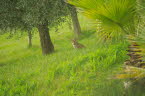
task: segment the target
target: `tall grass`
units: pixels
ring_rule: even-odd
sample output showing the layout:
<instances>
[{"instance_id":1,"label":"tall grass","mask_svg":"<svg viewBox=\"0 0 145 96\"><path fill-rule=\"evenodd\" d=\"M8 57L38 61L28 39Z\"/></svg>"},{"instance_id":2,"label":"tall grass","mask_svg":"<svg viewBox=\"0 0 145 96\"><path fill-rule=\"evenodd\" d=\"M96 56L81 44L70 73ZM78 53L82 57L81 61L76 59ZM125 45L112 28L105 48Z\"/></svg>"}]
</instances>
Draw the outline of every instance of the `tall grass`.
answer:
<instances>
[{"instance_id":1,"label":"tall grass","mask_svg":"<svg viewBox=\"0 0 145 96\"><path fill-rule=\"evenodd\" d=\"M80 16L83 32L82 38L80 40L86 47L85 49L77 50L72 47L71 43L70 38L72 38L72 34L64 23L64 28L60 29L57 34L52 30L51 34L55 47L56 52L50 55L46 56L41 56L41 50L39 46L39 39L36 33L33 37L33 47L29 49L27 47L27 37L23 37L18 40L14 38L9 39L5 39L6 35L0 36L0 96L122 96L123 92L123 86L121 80L114 80L110 79L114 74L119 72L122 68L123 63L127 57L126 54L126 49L128 44L125 40L119 41L115 41L109 44L101 44L97 43L98 38L96 38L96 34L93 28L89 25L84 23L86 19Z\"/></svg>"}]
</instances>

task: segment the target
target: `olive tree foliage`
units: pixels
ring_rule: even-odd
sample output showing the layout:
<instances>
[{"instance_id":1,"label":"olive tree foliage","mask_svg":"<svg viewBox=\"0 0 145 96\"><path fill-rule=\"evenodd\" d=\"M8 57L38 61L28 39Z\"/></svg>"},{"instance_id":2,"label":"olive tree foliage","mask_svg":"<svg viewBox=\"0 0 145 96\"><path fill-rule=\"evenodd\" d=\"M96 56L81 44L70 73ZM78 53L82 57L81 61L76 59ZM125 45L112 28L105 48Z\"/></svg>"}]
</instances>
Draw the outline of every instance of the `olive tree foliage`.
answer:
<instances>
[{"instance_id":1,"label":"olive tree foliage","mask_svg":"<svg viewBox=\"0 0 145 96\"><path fill-rule=\"evenodd\" d=\"M22 25L25 25L24 21L22 21L22 15L24 12L23 11L18 9L16 6L17 2L16 4L17 0L0 0L0 6L1 4L0 9L0 28L1 30L10 29L20 28L25 27Z\"/></svg>"},{"instance_id":2,"label":"olive tree foliage","mask_svg":"<svg viewBox=\"0 0 145 96\"><path fill-rule=\"evenodd\" d=\"M43 24L47 22L48 24L49 29L51 27L58 26L61 22L65 21L65 17L63 17L68 15L67 9L68 11L66 4L63 0L19 0L18 5L17 3L17 7L21 10L25 10L25 14L23 16L23 20L27 23L33 25L37 27L38 25Z\"/></svg>"},{"instance_id":3,"label":"olive tree foliage","mask_svg":"<svg viewBox=\"0 0 145 96\"><path fill-rule=\"evenodd\" d=\"M45 55L50 53L54 51L54 47L50 37L49 30L50 28L59 26L62 22L65 22L66 18L66 17L69 13L67 6L67 4L62 0L0 0L0 4L3 6L0 6L0 29L9 29L7 28L14 29L29 29L34 28L34 27L38 29L39 33L42 50L42 53Z\"/></svg>"},{"instance_id":4,"label":"olive tree foliage","mask_svg":"<svg viewBox=\"0 0 145 96\"><path fill-rule=\"evenodd\" d=\"M17 6L18 0L0 0L0 6L1 4L0 9L0 34L3 34L7 32L7 33L11 33L10 34L8 38L13 37L11 36L16 35L15 32L16 34L18 29L21 30L21 33L30 29L32 29L32 25L31 27L29 23L28 25L24 20L23 22L23 15L25 12L25 10L19 9Z\"/></svg>"},{"instance_id":5,"label":"olive tree foliage","mask_svg":"<svg viewBox=\"0 0 145 96\"><path fill-rule=\"evenodd\" d=\"M61 23L65 21L67 15L69 14L68 9L66 3L62 0L19 0L18 4L17 4L19 9L21 10L21 9L25 10L25 14L23 15L23 19L27 24L31 24L33 26L37 27L37 28L39 32L40 40L42 49L42 53L45 55L53 52L54 50L54 46L51 40L50 34L49 33L49 29L52 27L56 27L60 25Z\"/></svg>"}]
</instances>

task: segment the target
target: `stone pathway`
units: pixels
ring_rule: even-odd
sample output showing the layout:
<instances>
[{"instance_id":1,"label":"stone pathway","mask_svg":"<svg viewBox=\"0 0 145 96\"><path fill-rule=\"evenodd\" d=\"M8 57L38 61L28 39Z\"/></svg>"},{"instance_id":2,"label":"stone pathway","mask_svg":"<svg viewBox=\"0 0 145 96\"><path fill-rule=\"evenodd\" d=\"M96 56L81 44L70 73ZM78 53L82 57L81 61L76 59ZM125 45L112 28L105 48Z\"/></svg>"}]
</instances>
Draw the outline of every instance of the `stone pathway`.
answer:
<instances>
[{"instance_id":1,"label":"stone pathway","mask_svg":"<svg viewBox=\"0 0 145 96\"><path fill-rule=\"evenodd\" d=\"M143 60L142 59L143 57L141 53L142 53L142 50L141 50L139 45L136 43L138 42L132 41L130 46L128 48L130 49L126 51L128 51L128 54L126 55L130 56L130 59L125 62L125 65L130 66L141 68L145 68L145 64Z\"/></svg>"},{"instance_id":2,"label":"stone pathway","mask_svg":"<svg viewBox=\"0 0 145 96\"><path fill-rule=\"evenodd\" d=\"M123 77L127 80L124 83L125 90L124 92L124 96L145 96L145 91L144 93L145 87L145 63L143 59L142 52L140 45L138 45L136 41L132 41L131 39L131 45L129 46L127 52L128 50L128 54L127 55L131 58L128 60L126 60L124 64L125 64L124 74L122 74L122 78ZM133 95L128 95L131 94Z\"/></svg>"}]
</instances>

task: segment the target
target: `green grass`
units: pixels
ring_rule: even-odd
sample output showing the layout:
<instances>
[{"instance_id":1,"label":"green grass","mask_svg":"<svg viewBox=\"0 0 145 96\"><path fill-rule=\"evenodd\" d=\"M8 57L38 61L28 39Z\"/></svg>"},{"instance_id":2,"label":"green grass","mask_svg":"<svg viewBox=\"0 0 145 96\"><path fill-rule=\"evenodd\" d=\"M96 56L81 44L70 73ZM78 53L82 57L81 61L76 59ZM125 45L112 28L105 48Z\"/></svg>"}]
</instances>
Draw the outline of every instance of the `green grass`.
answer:
<instances>
[{"instance_id":1,"label":"green grass","mask_svg":"<svg viewBox=\"0 0 145 96\"><path fill-rule=\"evenodd\" d=\"M70 38L73 38L72 33L65 24L57 33L52 30L51 33L52 39L56 50L53 54L46 56L42 56L39 41L38 34L33 35L33 47L29 49L27 46L27 37L24 36L18 40L16 35L10 39L6 39L7 34L0 36L0 96L122 96L123 92L123 86L121 80L114 80L110 79L113 75L121 71L123 63L128 57L126 55L126 49L128 45L125 40L113 42L109 44L102 43L104 44L97 43L98 38L96 38L95 28L90 27L94 25L88 22L84 17L80 16L81 26L82 24L83 34L79 42L80 42L86 46L86 48L78 50L74 49L71 44Z\"/></svg>"}]
</instances>

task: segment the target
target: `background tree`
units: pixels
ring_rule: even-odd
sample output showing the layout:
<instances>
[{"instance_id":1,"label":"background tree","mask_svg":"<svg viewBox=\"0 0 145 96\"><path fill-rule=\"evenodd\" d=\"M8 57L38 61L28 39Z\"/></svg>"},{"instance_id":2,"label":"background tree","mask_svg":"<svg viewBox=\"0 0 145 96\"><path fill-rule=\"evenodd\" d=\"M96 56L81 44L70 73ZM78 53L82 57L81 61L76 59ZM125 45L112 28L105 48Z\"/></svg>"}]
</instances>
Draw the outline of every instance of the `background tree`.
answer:
<instances>
[{"instance_id":1,"label":"background tree","mask_svg":"<svg viewBox=\"0 0 145 96\"><path fill-rule=\"evenodd\" d=\"M28 40L28 47L31 48L32 46L32 38L33 34L32 33L32 28L34 28L30 25L26 24L25 23L23 31L27 32Z\"/></svg>"},{"instance_id":2,"label":"background tree","mask_svg":"<svg viewBox=\"0 0 145 96\"><path fill-rule=\"evenodd\" d=\"M67 9L68 11L66 4L63 0L19 0L19 2L18 6L21 10L22 9L26 11L24 15L23 16L23 20L29 24L33 25L33 26L37 27L37 28L39 32L40 40L43 54L45 55L46 54L52 53L54 50L54 46L51 40L49 30L50 28L56 26L54 27L61 25L59 24L65 21L65 17L63 17L68 15Z\"/></svg>"},{"instance_id":3,"label":"background tree","mask_svg":"<svg viewBox=\"0 0 145 96\"><path fill-rule=\"evenodd\" d=\"M71 18L72 20L74 33L76 38L78 38L81 34L81 29L80 24L78 18L76 7L72 5L68 4L68 6L70 10Z\"/></svg>"},{"instance_id":4,"label":"background tree","mask_svg":"<svg viewBox=\"0 0 145 96\"><path fill-rule=\"evenodd\" d=\"M42 53L45 55L50 53L54 51L54 46L52 42L50 37L49 30L51 27L58 26L63 22L65 21L65 17L63 17L69 15L68 10L66 3L62 0L1 0L0 3L3 6L0 6L0 28L3 29L11 28L14 29L21 29L27 24L37 28L39 32L40 40L42 49Z\"/></svg>"},{"instance_id":5,"label":"background tree","mask_svg":"<svg viewBox=\"0 0 145 96\"><path fill-rule=\"evenodd\" d=\"M0 0L0 5L1 3L0 10L0 29L3 30L7 30L11 29L9 30L22 28L24 27L23 25L25 24L22 19L22 14L23 16L24 11L19 9L16 7L17 3L17 0Z\"/></svg>"},{"instance_id":6,"label":"background tree","mask_svg":"<svg viewBox=\"0 0 145 96\"><path fill-rule=\"evenodd\" d=\"M1 4L0 9L0 27L1 33L8 33L8 31L10 35L6 38L10 38L14 36L12 35L16 35L18 31L16 30L21 30L21 35L25 30L26 32L31 28L33 27L29 25L23 20L23 15L25 14L25 10L21 9L20 9L17 7L18 3L18 1L16 0L1 0L0 3ZM31 37L29 32L29 47L32 46Z\"/></svg>"},{"instance_id":7,"label":"background tree","mask_svg":"<svg viewBox=\"0 0 145 96\"><path fill-rule=\"evenodd\" d=\"M28 45L29 43L28 47L32 47L32 34L31 30L28 30Z\"/></svg>"},{"instance_id":8,"label":"background tree","mask_svg":"<svg viewBox=\"0 0 145 96\"><path fill-rule=\"evenodd\" d=\"M3 34L6 33L10 32L9 33L11 34L7 37L9 38L14 37L12 36L17 34L17 30L21 30L22 34L25 30L26 32L29 31L29 34L28 34L30 38L29 39L29 48L32 44L30 37L31 38L30 32L29 30L33 27L29 25L23 20L23 14L24 16L25 12L23 9L19 9L17 6L18 2L17 0L1 0L0 3L3 6L0 6L0 29Z\"/></svg>"},{"instance_id":9,"label":"background tree","mask_svg":"<svg viewBox=\"0 0 145 96\"><path fill-rule=\"evenodd\" d=\"M64 0L64 2L66 2L70 11L71 19L72 20L74 33L76 38L78 38L81 33L81 29L80 24L78 18L77 10L75 6L68 3L68 0Z\"/></svg>"}]
</instances>

